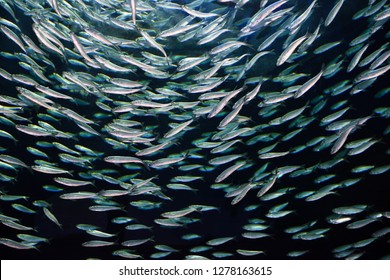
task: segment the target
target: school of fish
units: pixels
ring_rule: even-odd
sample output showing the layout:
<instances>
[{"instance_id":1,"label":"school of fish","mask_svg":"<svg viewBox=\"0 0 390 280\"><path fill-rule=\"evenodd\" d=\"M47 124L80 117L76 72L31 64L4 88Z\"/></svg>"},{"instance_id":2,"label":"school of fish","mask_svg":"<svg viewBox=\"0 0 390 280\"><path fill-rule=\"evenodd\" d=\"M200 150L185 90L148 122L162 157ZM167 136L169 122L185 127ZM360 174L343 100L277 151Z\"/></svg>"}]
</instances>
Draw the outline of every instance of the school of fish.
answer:
<instances>
[{"instance_id":1,"label":"school of fish","mask_svg":"<svg viewBox=\"0 0 390 280\"><path fill-rule=\"evenodd\" d=\"M191 259L288 259L292 258L349 259L390 259L389 139L390 131L389 77L390 63L390 5L387 0L253 0L0 0L0 248L2 259L14 258Z\"/></svg>"}]
</instances>

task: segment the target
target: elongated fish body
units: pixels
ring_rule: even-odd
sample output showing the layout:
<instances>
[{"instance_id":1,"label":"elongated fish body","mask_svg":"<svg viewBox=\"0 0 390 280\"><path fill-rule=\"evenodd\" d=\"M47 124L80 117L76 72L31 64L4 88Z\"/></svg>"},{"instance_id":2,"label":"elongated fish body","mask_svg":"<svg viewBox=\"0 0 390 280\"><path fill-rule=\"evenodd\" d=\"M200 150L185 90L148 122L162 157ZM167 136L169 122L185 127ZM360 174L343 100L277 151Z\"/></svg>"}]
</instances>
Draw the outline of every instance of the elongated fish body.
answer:
<instances>
[{"instance_id":1,"label":"elongated fish body","mask_svg":"<svg viewBox=\"0 0 390 280\"><path fill-rule=\"evenodd\" d=\"M295 19L288 27L291 31L293 31L301 25L308 17L311 12L317 1L315 0L316 1L312 1L311 3L304 12Z\"/></svg>"},{"instance_id":2,"label":"elongated fish body","mask_svg":"<svg viewBox=\"0 0 390 280\"><path fill-rule=\"evenodd\" d=\"M321 77L323 73L323 70L321 70L318 74L311 79L309 80L296 91L294 95L294 98L298 98L302 96L304 94L318 82Z\"/></svg>"},{"instance_id":3,"label":"elongated fish body","mask_svg":"<svg viewBox=\"0 0 390 280\"><path fill-rule=\"evenodd\" d=\"M345 1L346 0L339 0L334 6L330 12L329 13L325 20L324 24L325 26L329 26L333 21L338 13L340 11L341 7Z\"/></svg>"},{"instance_id":4,"label":"elongated fish body","mask_svg":"<svg viewBox=\"0 0 390 280\"><path fill-rule=\"evenodd\" d=\"M131 8L132 14L132 20L134 25L136 25L136 12L137 14L136 5L136 0L129 0L126 2L128 2Z\"/></svg>"},{"instance_id":5,"label":"elongated fish body","mask_svg":"<svg viewBox=\"0 0 390 280\"><path fill-rule=\"evenodd\" d=\"M286 48L281 54L278 59L276 65L279 66L286 62L290 57L294 51L298 48L299 45L303 43L304 40L307 39L306 35L297 39L288 46Z\"/></svg>"},{"instance_id":6,"label":"elongated fish body","mask_svg":"<svg viewBox=\"0 0 390 280\"><path fill-rule=\"evenodd\" d=\"M246 32L250 31L260 25L267 16L271 14L274 10L285 4L285 3L289 1L281 0L270 5L265 8L260 10L259 12L255 14L249 22L247 26L241 31Z\"/></svg>"},{"instance_id":7,"label":"elongated fish body","mask_svg":"<svg viewBox=\"0 0 390 280\"><path fill-rule=\"evenodd\" d=\"M361 48L354 56L351 61L349 65L348 64L347 72L349 72L353 70L359 62L362 56L366 50L369 46L369 44L367 44Z\"/></svg>"}]
</instances>

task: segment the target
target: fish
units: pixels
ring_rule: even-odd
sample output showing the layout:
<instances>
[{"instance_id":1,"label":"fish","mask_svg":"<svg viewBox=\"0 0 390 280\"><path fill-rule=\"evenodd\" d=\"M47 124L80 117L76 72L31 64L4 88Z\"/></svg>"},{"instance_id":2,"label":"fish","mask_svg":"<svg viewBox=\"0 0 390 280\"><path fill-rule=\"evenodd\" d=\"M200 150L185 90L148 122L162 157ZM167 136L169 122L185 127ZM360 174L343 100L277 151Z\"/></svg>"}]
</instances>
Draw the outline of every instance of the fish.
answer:
<instances>
[{"instance_id":1,"label":"fish","mask_svg":"<svg viewBox=\"0 0 390 280\"><path fill-rule=\"evenodd\" d=\"M166 212L161 214L162 217L170 219L175 218L179 218L187 215L195 211L196 211L196 209L192 207L188 207L188 208L176 211Z\"/></svg>"},{"instance_id":2,"label":"fish","mask_svg":"<svg viewBox=\"0 0 390 280\"><path fill-rule=\"evenodd\" d=\"M232 173L244 166L247 163L245 162L237 162L236 164L226 169L220 174L219 174L215 180L215 183L219 183L221 182L231 175L232 175Z\"/></svg>"},{"instance_id":3,"label":"fish","mask_svg":"<svg viewBox=\"0 0 390 280\"><path fill-rule=\"evenodd\" d=\"M174 136L184 130L187 126L191 124L193 120L189 120L181 124L179 124L172 128L171 130L164 134L163 138L170 138Z\"/></svg>"},{"instance_id":4,"label":"fish","mask_svg":"<svg viewBox=\"0 0 390 280\"><path fill-rule=\"evenodd\" d=\"M388 258L387 246L389 210L381 195L389 172L388 151L390 111L386 101L390 91L386 81L389 69L389 8L386 0L356 1L352 4L344 0L325 1L248 0L194 1L52 1L45 5L36 1L1 1L0 36L0 77L3 88L0 94L0 198L2 205L0 221L6 230L0 232L0 243L14 259L32 259L66 255L75 258L94 258L93 248L100 248L99 258L107 259L288 259L375 259ZM53 241L59 238L70 246L61 246ZM342 238L352 233L354 238L347 242ZM73 239L73 231L83 237ZM279 244L292 245L283 249Z\"/></svg>"},{"instance_id":5,"label":"fish","mask_svg":"<svg viewBox=\"0 0 390 280\"><path fill-rule=\"evenodd\" d=\"M31 165L31 170L32 169L35 171L48 174L67 174L71 175L71 172L60 168L58 168L54 166L36 165L32 166Z\"/></svg>"},{"instance_id":6,"label":"fish","mask_svg":"<svg viewBox=\"0 0 390 280\"><path fill-rule=\"evenodd\" d=\"M284 51L280 54L276 63L277 66L280 66L285 63L299 46L301 44L308 38L306 37L308 36L304 35L294 41L286 47Z\"/></svg>"},{"instance_id":7,"label":"fish","mask_svg":"<svg viewBox=\"0 0 390 280\"><path fill-rule=\"evenodd\" d=\"M159 168L170 165L180 162L188 156L186 155L185 155L181 157L175 157L161 158L154 161L148 164L149 167L155 168Z\"/></svg>"},{"instance_id":8,"label":"fish","mask_svg":"<svg viewBox=\"0 0 390 280\"><path fill-rule=\"evenodd\" d=\"M60 195L60 198L67 200L71 200L86 199L93 198L97 196L97 194L93 192L76 192L74 193L65 193Z\"/></svg>"},{"instance_id":9,"label":"fish","mask_svg":"<svg viewBox=\"0 0 390 280\"><path fill-rule=\"evenodd\" d=\"M92 182L80 180L66 178L64 177L55 177L54 180L56 182L63 185L68 186L75 187L88 185L93 183Z\"/></svg>"},{"instance_id":10,"label":"fish","mask_svg":"<svg viewBox=\"0 0 390 280\"><path fill-rule=\"evenodd\" d=\"M96 240L90 240L92 241L87 241L82 243L82 246L85 247L91 247L93 248L98 247L102 247L111 246L115 245L115 242L110 241Z\"/></svg>"},{"instance_id":11,"label":"fish","mask_svg":"<svg viewBox=\"0 0 390 280\"><path fill-rule=\"evenodd\" d=\"M37 243L41 242L50 243L48 239L42 237L26 234L18 234L17 237L22 240L28 242L33 243Z\"/></svg>"},{"instance_id":12,"label":"fish","mask_svg":"<svg viewBox=\"0 0 390 280\"><path fill-rule=\"evenodd\" d=\"M116 236L116 234L114 234L103 232L99 230L93 229L89 229L91 230L86 230L86 234L87 233L93 236L104 238L108 238Z\"/></svg>"},{"instance_id":13,"label":"fish","mask_svg":"<svg viewBox=\"0 0 390 280\"><path fill-rule=\"evenodd\" d=\"M38 249L33 245L28 244L24 244L23 242L18 242L14 240L6 238L0 238L0 244L2 244L9 247L20 250Z\"/></svg>"},{"instance_id":14,"label":"fish","mask_svg":"<svg viewBox=\"0 0 390 280\"><path fill-rule=\"evenodd\" d=\"M272 173L274 173L271 179L264 185L262 187L258 193L257 192L257 197L261 197L262 196L271 188L272 188L276 181L278 177L278 172L277 170Z\"/></svg>"},{"instance_id":15,"label":"fish","mask_svg":"<svg viewBox=\"0 0 390 280\"><path fill-rule=\"evenodd\" d=\"M329 13L325 20L324 24L326 27L330 25L333 21L339 12L342 6L345 1L346 0L339 0L333 7L331 11Z\"/></svg>"},{"instance_id":16,"label":"fish","mask_svg":"<svg viewBox=\"0 0 390 280\"><path fill-rule=\"evenodd\" d=\"M49 219L59 227L62 228L62 226L56 217L48 208L44 207L43 210L44 213L48 219Z\"/></svg>"},{"instance_id":17,"label":"fish","mask_svg":"<svg viewBox=\"0 0 390 280\"><path fill-rule=\"evenodd\" d=\"M304 94L318 82L322 76L324 72L324 70L321 70L319 73L309 80L298 89L294 94L294 98L298 98L302 96Z\"/></svg>"},{"instance_id":18,"label":"fish","mask_svg":"<svg viewBox=\"0 0 390 280\"><path fill-rule=\"evenodd\" d=\"M154 241L153 240L152 238L147 238L145 239L128 240L127 240L123 242L122 241L122 246L129 247L133 247L138 246L150 241Z\"/></svg>"},{"instance_id":19,"label":"fish","mask_svg":"<svg viewBox=\"0 0 390 280\"><path fill-rule=\"evenodd\" d=\"M294 32L297 28L301 26L304 21L307 20L314 7L317 3L317 1L316 0L312 2L302 14L298 16L295 20L288 25L288 27L290 30L290 32Z\"/></svg>"},{"instance_id":20,"label":"fish","mask_svg":"<svg viewBox=\"0 0 390 280\"><path fill-rule=\"evenodd\" d=\"M256 14L255 13L249 21L247 25L241 30L244 34L247 33L251 32L252 30L257 28L263 24L264 24L264 20L275 10L279 8L281 6L288 2L289 1L281 0L269 5L266 7L261 7L264 9L260 9Z\"/></svg>"}]
</instances>

